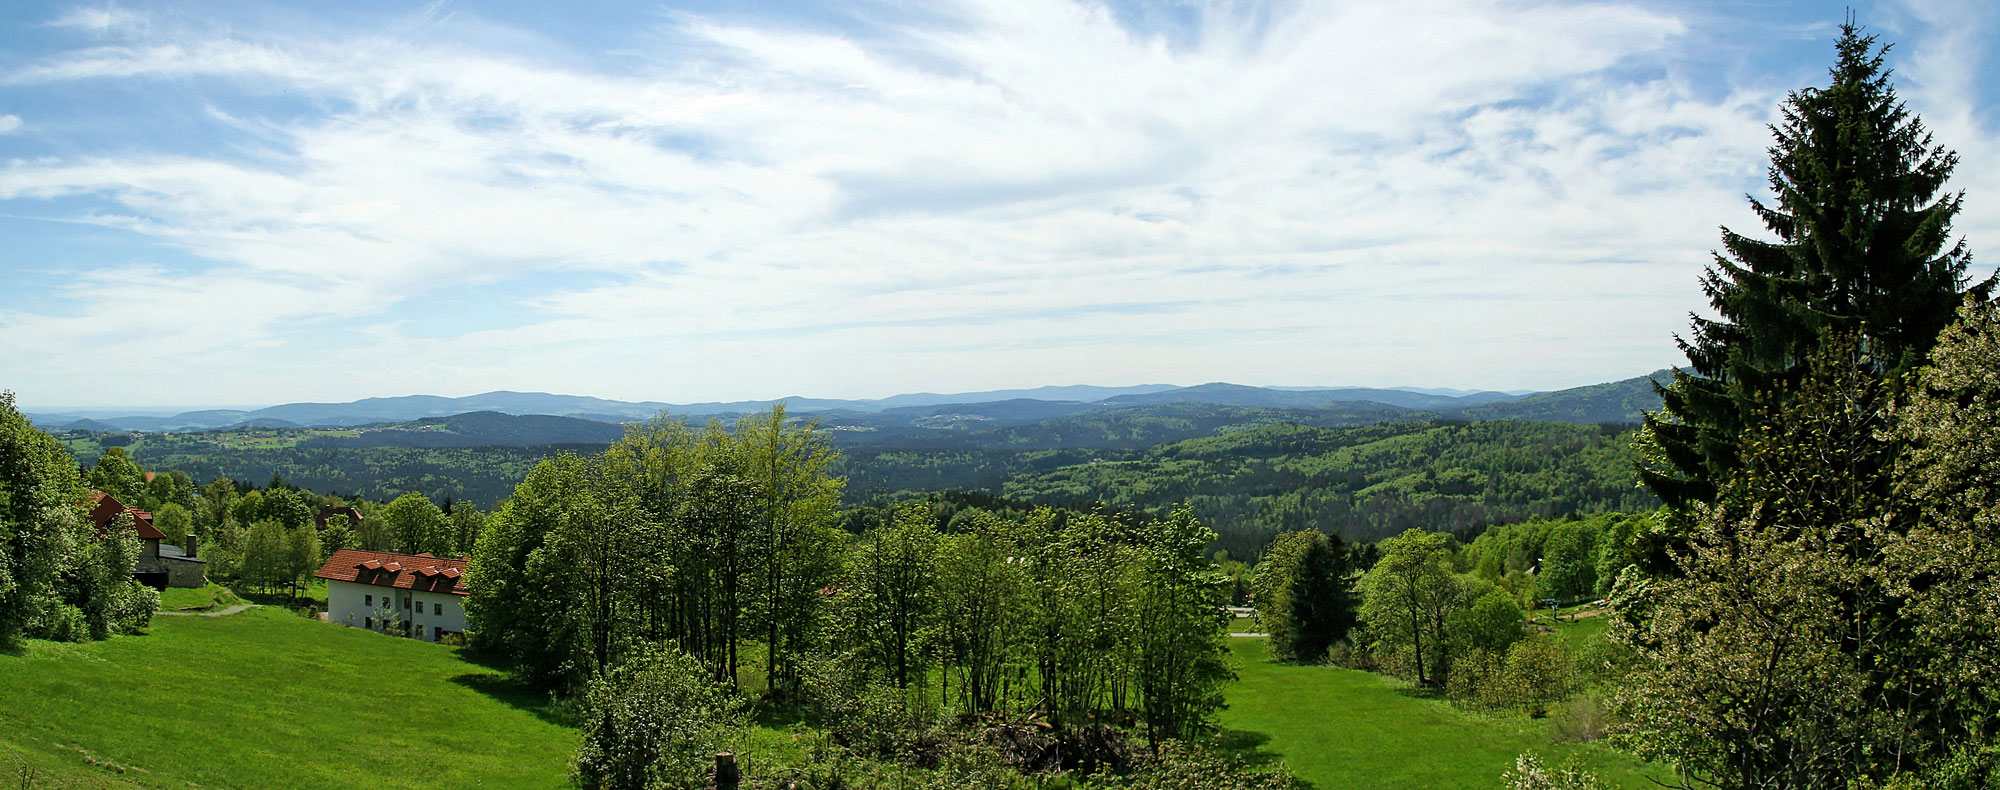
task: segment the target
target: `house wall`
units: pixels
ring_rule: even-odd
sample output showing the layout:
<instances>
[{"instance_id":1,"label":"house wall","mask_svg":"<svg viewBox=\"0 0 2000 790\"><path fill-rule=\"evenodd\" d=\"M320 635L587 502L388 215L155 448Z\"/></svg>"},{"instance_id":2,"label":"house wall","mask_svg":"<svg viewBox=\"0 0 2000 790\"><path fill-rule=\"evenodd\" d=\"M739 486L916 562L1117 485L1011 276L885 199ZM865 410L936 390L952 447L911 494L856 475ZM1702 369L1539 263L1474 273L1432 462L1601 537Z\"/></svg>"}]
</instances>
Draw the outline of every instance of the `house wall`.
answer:
<instances>
[{"instance_id":1,"label":"house wall","mask_svg":"<svg viewBox=\"0 0 2000 790\"><path fill-rule=\"evenodd\" d=\"M168 576L168 586L180 588L199 588L205 586L205 563L176 558L163 557L159 558Z\"/></svg>"},{"instance_id":2,"label":"house wall","mask_svg":"<svg viewBox=\"0 0 2000 790\"><path fill-rule=\"evenodd\" d=\"M465 618L462 604L463 596L445 593L399 591L412 599L412 624L423 628L422 637L425 641L438 641L438 630L461 633L465 630Z\"/></svg>"},{"instance_id":3,"label":"house wall","mask_svg":"<svg viewBox=\"0 0 2000 790\"><path fill-rule=\"evenodd\" d=\"M341 623L355 627L363 627L366 619L374 617L374 608L364 604L364 596L376 596L379 604L379 594L394 591L376 586L336 580L328 580L328 598L327 619L331 622ZM381 630L378 622L375 630Z\"/></svg>"},{"instance_id":4,"label":"house wall","mask_svg":"<svg viewBox=\"0 0 2000 790\"><path fill-rule=\"evenodd\" d=\"M139 555L136 559L134 573L161 573L168 572L159 551L159 539L142 539Z\"/></svg>"},{"instance_id":5,"label":"house wall","mask_svg":"<svg viewBox=\"0 0 2000 790\"><path fill-rule=\"evenodd\" d=\"M396 619L410 624L412 637L416 636L420 626L423 641L438 641L437 630L460 633L466 629L461 595L416 591L334 580L328 580L328 621L362 627L375 617L385 595L392 601ZM383 630L383 622L373 622L374 630ZM369 606L366 602L372 596L377 606ZM417 604L422 604L420 613Z\"/></svg>"}]
</instances>

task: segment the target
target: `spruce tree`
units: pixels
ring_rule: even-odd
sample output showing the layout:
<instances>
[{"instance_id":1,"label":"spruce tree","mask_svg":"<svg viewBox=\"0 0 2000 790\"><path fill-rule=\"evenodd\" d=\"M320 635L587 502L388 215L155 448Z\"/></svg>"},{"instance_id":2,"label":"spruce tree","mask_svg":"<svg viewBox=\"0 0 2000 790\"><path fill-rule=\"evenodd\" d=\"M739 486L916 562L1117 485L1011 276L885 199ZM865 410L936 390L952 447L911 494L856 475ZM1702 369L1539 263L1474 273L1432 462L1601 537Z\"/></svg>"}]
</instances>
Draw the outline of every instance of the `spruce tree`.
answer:
<instances>
[{"instance_id":1,"label":"spruce tree","mask_svg":"<svg viewBox=\"0 0 2000 790\"><path fill-rule=\"evenodd\" d=\"M1349 577L1353 569L1351 553L1337 535L1330 536L1310 543L1298 559L1286 599L1289 649L1295 660L1309 663L1324 660L1332 646L1344 638L1357 623L1355 598Z\"/></svg>"},{"instance_id":2,"label":"spruce tree","mask_svg":"<svg viewBox=\"0 0 2000 790\"><path fill-rule=\"evenodd\" d=\"M1777 200L1773 206L1751 197L1751 207L1776 240L1757 239L1722 229L1723 247L1702 282L1717 321L1692 316L1692 338L1676 338L1692 366L1661 389L1664 409L1645 418L1658 449L1655 465L1639 470L1646 485L1670 505L1712 500L1720 484L1742 465L1739 446L1754 401L1802 379L1807 361L1830 334L1859 336L1881 375L1893 381L1920 364L1964 297L1970 256L1963 241L1951 239L1951 222L1962 208L1962 194L1942 191L1959 158L1941 146L1897 97L1883 62L1889 46L1879 46L1850 19L1843 26L1830 86L1794 91L1784 105L1782 122L1774 126L1769 181ZM1990 278L1969 289L1983 299L1995 281Z\"/></svg>"}]
</instances>

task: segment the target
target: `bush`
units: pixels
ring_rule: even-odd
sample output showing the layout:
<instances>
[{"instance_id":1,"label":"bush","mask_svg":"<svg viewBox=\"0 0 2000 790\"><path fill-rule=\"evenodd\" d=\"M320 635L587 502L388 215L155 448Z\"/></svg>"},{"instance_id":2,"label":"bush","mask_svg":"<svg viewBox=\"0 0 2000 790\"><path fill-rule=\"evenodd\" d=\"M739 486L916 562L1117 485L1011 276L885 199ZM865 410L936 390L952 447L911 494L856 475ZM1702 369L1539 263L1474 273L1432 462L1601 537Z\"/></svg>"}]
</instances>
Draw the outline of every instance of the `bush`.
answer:
<instances>
[{"instance_id":1,"label":"bush","mask_svg":"<svg viewBox=\"0 0 2000 790\"><path fill-rule=\"evenodd\" d=\"M52 641L65 642L76 642L89 641L91 628L84 613L79 607L63 603L47 613L48 622L36 630Z\"/></svg>"},{"instance_id":2,"label":"bush","mask_svg":"<svg viewBox=\"0 0 2000 790\"><path fill-rule=\"evenodd\" d=\"M923 768L867 758L834 743L823 741L797 765L775 767L765 776L745 777L745 790L955 790L962 788L979 788L983 790L1027 790L1041 785L1004 764L1001 756L992 747L963 743L955 744L943 750L936 768Z\"/></svg>"},{"instance_id":3,"label":"bush","mask_svg":"<svg viewBox=\"0 0 2000 790\"><path fill-rule=\"evenodd\" d=\"M1517 759L1515 767L1501 777L1509 790L1599 790L1606 787L1595 775L1584 769L1573 755L1560 769L1549 769L1534 754L1521 754Z\"/></svg>"},{"instance_id":4,"label":"bush","mask_svg":"<svg viewBox=\"0 0 2000 790\"><path fill-rule=\"evenodd\" d=\"M730 741L743 720L742 703L722 684L709 680L702 664L674 648L657 648L628 659L590 681L583 700L583 739L576 754L572 777L580 787L613 790L668 788L704 788L713 755Z\"/></svg>"},{"instance_id":5,"label":"bush","mask_svg":"<svg viewBox=\"0 0 2000 790\"><path fill-rule=\"evenodd\" d=\"M1462 704L1489 706L1494 704L1490 698L1501 673L1502 665L1500 658L1487 650L1474 648L1458 658L1451 667L1445 685L1447 697Z\"/></svg>"},{"instance_id":6,"label":"bush","mask_svg":"<svg viewBox=\"0 0 2000 790\"><path fill-rule=\"evenodd\" d=\"M1134 771L1125 775L1100 775L1086 781L1080 786L1088 790L1299 790L1307 786L1293 777L1284 763L1254 767L1240 757L1183 742L1169 741L1161 744L1158 754L1141 760Z\"/></svg>"},{"instance_id":7,"label":"bush","mask_svg":"<svg viewBox=\"0 0 2000 790\"><path fill-rule=\"evenodd\" d=\"M134 583L130 591L116 599L112 617L115 630L120 633L137 633L148 625L159 607L160 593L147 585Z\"/></svg>"},{"instance_id":8,"label":"bush","mask_svg":"<svg viewBox=\"0 0 2000 790\"><path fill-rule=\"evenodd\" d=\"M1499 680L1500 685L1494 694L1494 701L1505 706L1526 708L1533 717L1547 716L1549 706L1569 697L1575 691L1575 681L1568 649L1559 639L1545 635L1539 635L1517 642L1508 653Z\"/></svg>"},{"instance_id":9,"label":"bush","mask_svg":"<svg viewBox=\"0 0 2000 790\"><path fill-rule=\"evenodd\" d=\"M1621 687L1636 659L1636 653L1631 647L1607 638L1589 639L1574 657L1575 680L1580 687L1611 689Z\"/></svg>"},{"instance_id":10,"label":"bush","mask_svg":"<svg viewBox=\"0 0 2000 790\"><path fill-rule=\"evenodd\" d=\"M1552 720L1557 739L1572 742L1586 742L1601 739L1608 730L1607 712L1602 700L1591 694L1583 694L1568 701Z\"/></svg>"}]
</instances>

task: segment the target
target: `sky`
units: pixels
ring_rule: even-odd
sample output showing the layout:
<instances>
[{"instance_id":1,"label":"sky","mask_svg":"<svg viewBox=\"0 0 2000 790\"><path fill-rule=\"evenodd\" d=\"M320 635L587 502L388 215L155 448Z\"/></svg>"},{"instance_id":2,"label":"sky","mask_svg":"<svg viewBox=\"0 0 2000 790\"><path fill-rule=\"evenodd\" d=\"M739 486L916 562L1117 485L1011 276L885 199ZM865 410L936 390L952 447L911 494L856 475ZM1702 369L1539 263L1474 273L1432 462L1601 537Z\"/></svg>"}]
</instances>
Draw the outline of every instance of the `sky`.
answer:
<instances>
[{"instance_id":1,"label":"sky","mask_svg":"<svg viewBox=\"0 0 2000 790\"><path fill-rule=\"evenodd\" d=\"M1761 233L1744 197L1766 195L1768 129L1788 91L1824 83L1845 3L1756 1L1071 2L1067 0L620 3L432 2L69 4L14 0L0 10L0 382L26 408L239 405L512 389L672 402L964 391L1062 384L1205 383L1552 389L1626 378L1681 362L1672 339L1704 305L1697 281L1723 227ZM2000 5L1979 0L1855 0L1858 21L1888 42L1899 95L1962 160L1952 187L1968 195L1958 225L1981 277L1993 270L2000 228Z\"/></svg>"}]
</instances>

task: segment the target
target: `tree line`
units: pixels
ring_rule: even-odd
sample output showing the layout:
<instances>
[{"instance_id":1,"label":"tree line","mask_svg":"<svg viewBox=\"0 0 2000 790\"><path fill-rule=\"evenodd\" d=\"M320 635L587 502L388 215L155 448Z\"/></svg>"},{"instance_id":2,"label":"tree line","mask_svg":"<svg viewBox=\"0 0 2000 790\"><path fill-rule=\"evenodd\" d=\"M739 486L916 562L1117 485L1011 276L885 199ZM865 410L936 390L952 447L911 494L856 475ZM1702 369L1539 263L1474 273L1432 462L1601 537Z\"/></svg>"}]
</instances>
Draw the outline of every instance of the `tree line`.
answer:
<instances>
[{"instance_id":1,"label":"tree line","mask_svg":"<svg viewBox=\"0 0 2000 790\"><path fill-rule=\"evenodd\" d=\"M888 507L854 533L840 528L841 479L830 474L835 454L815 424L788 421L780 408L730 424L691 425L664 417L637 428L598 456L563 455L537 466L487 523L470 565L467 609L474 645L512 660L525 680L587 701L586 746L578 755L579 780L588 786L620 786L625 773L665 770L691 784L700 781L699 751L647 748L645 760L672 761L641 770L621 761L632 745L617 733L665 725L630 720L634 700L619 688L651 689L682 732L728 732L684 721L689 704L722 717L743 693L825 723L833 743L853 760L923 763L921 742L974 721L1042 721L1025 750L1071 751L1052 766L1089 771L1092 743L1115 755L1126 731L1156 748L1210 732L1228 678L1219 603L1222 580L1206 553L1214 535L1184 510L1160 519L1065 511L956 508L948 519L922 500Z\"/></svg>"},{"instance_id":2,"label":"tree line","mask_svg":"<svg viewBox=\"0 0 2000 790\"><path fill-rule=\"evenodd\" d=\"M102 533L86 518L88 487L73 458L59 441L32 427L16 406L12 392L0 393L0 645L9 645L24 637L69 641L102 640L113 634L138 632L148 625L158 605L157 593L132 578L141 547L130 513L119 513Z\"/></svg>"}]
</instances>

